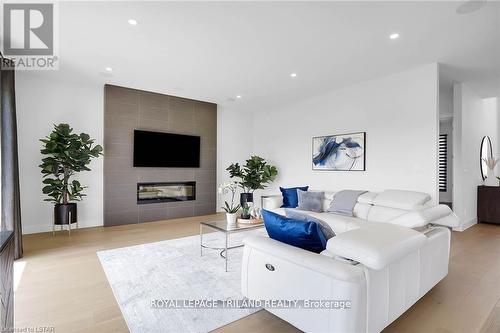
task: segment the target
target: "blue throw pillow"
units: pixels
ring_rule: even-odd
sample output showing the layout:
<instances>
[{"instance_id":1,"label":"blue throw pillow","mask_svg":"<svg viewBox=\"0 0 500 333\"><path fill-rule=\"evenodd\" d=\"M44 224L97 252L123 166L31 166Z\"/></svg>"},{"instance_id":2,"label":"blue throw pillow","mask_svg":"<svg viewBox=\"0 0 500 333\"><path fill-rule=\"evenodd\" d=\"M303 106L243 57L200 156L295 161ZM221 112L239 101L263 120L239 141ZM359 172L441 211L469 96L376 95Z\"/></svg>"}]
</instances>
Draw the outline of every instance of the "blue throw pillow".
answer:
<instances>
[{"instance_id":1,"label":"blue throw pillow","mask_svg":"<svg viewBox=\"0 0 500 333\"><path fill-rule=\"evenodd\" d=\"M299 189L303 191L308 191L309 186L304 186L306 187L302 187L284 188L280 187L280 191L282 192L283 200L283 204L280 208L296 208L298 205L298 197L297 190Z\"/></svg>"},{"instance_id":2,"label":"blue throw pillow","mask_svg":"<svg viewBox=\"0 0 500 333\"><path fill-rule=\"evenodd\" d=\"M272 239L300 248L317 253L319 253L325 250L327 241L321 230L319 225L315 222L306 222L288 218L284 216L265 210L262 213L267 232Z\"/></svg>"}]
</instances>

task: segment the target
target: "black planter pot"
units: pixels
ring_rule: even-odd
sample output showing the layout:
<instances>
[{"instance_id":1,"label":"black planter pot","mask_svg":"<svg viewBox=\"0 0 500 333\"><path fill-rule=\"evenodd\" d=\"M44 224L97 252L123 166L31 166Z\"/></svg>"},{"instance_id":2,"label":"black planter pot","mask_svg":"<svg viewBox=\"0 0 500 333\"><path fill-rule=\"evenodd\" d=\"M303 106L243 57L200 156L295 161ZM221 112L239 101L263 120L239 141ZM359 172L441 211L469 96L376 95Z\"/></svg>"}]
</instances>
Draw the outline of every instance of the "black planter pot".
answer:
<instances>
[{"instance_id":1,"label":"black planter pot","mask_svg":"<svg viewBox=\"0 0 500 333\"><path fill-rule=\"evenodd\" d=\"M54 207L54 224L57 225L68 225L73 223L77 223L77 204L75 203L70 203L66 204L56 204Z\"/></svg>"},{"instance_id":2,"label":"black planter pot","mask_svg":"<svg viewBox=\"0 0 500 333\"><path fill-rule=\"evenodd\" d=\"M247 203L250 202L254 203L253 202L253 193L241 193L240 196L240 205L243 206Z\"/></svg>"}]
</instances>

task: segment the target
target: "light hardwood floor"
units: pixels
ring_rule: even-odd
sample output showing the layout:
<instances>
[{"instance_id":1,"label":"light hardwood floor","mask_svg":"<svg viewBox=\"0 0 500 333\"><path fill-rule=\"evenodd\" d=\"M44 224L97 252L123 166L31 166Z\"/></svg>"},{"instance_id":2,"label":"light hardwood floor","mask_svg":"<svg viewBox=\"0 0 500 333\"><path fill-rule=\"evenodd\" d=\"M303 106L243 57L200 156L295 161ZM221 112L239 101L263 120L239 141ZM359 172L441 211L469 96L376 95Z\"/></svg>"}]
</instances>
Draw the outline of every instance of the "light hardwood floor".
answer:
<instances>
[{"instance_id":1,"label":"light hardwood floor","mask_svg":"<svg viewBox=\"0 0 500 333\"><path fill-rule=\"evenodd\" d=\"M15 294L15 323L18 328L28 327L53 326L56 332L128 332L127 327L96 255L96 251L152 242L198 234L200 221L208 217L191 218L117 227L80 229L69 236L65 233L59 233L54 237L49 233L24 236L25 256L15 264L19 267L24 266L24 270ZM461 233L453 232L449 275L410 309L383 332L397 332L499 332L498 315L500 311L500 305L496 305L500 298L500 226L480 224L476 225ZM220 328L216 332L300 332L294 327L265 311L260 312Z\"/></svg>"}]
</instances>

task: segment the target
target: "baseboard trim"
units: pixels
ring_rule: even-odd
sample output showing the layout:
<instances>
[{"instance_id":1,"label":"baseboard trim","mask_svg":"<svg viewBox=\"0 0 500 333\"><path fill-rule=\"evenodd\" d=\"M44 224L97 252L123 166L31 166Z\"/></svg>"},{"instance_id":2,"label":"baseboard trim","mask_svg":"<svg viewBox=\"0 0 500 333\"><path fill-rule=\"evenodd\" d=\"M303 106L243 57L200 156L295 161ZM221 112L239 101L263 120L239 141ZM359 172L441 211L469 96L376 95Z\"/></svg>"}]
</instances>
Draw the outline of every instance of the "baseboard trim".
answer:
<instances>
[{"instance_id":1,"label":"baseboard trim","mask_svg":"<svg viewBox=\"0 0 500 333\"><path fill-rule=\"evenodd\" d=\"M463 223L458 227L453 229L454 231L458 231L460 232L464 231L469 228L476 224L477 224L477 218L473 218L468 221L464 223Z\"/></svg>"},{"instance_id":2,"label":"baseboard trim","mask_svg":"<svg viewBox=\"0 0 500 333\"><path fill-rule=\"evenodd\" d=\"M24 235L40 233L52 232L52 225L46 226L48 225L29 225L27 226L22 226L22 234ZM79 222L79 229L96 227L103 226L102 221L98 222L93 222L95 223L89 222L85 223ZM56 225L56 232L60 231L60 227ZM72 230L75 230L76 225L72 225ZM67 226L64 226L65 230L68 230Z\"/></svg>"}]
</instances>

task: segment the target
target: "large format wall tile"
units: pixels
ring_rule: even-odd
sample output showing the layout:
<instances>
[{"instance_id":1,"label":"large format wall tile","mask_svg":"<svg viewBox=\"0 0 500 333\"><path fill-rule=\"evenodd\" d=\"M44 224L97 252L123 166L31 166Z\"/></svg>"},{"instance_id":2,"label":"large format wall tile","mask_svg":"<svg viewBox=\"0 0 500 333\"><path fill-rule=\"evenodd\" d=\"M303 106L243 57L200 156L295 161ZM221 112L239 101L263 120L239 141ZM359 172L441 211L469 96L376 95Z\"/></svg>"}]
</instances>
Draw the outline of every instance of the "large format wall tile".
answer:
<instances>
[{"instance_id":1,"label":"large format wall tile","mask_svg":"<svg viewBox=\"0 0 500 333\"><path fill-rule=\"evenodd\" d=\"M138 179L136 171L107 170L105 168L104 175L104 185L105 189L108 184L137 184Z\"/></svg>"},{"instance_id":2,"label":"large format wall tile","mask_svg":"<svg viewBox=\"0 0 500 333\"><path fill-rule=\"evenodd\" d=\"M133 155L133 146L129 142L125 143L113 142L108 142L106 145L106 156L112 158L120 158L125 159L129 162L132 161Z\"/></svg>"},{"instance_id":3,"label":"large format wall tile","mask_svg":"<svg viewBox=\"0 0 500 333\"><path fill-rule=\"evenodd\" d=\"M142 119L142 117L139 121L139 125L138 129L150 131L152 131L167 132L169 127L169 122L165 121L149 119Z\"/></svg>"},{"instance_id":4,"label":"large format wall tile","mask_svg":"<svg viewBox=\"0 0 500 333\"><path fill-rule=\"evenodd\" d=\"M138 118L138 105L136 104L129 104L111 101L106 102L106 108L107 110L106 115L112 117L126 117L131 118L137 120Z\"/></svg>"},{"instance_id":5,"label":"large format wall tile","mask_svg":"<svg viewBox=\"0 0 500 333\"><path fill-rule=\"evenodd\" d=\"M154 208L152 209L145 206L151 206L154 204L150 204L146 205L140 205L138 208L138 217L139 223L156 221L163 220L164 220L168 218L167 213L168 208Z\"/></svg>"},{"instance_id":6,"label":"large format wall tile","mask_svg":"<svg viewBox=\"0 0 500 333\"><path fill-rule=\"evenodd\" d=\"M105 103L112 102L117 102L129 104L139 104L139 91L132 89L117 86L107 85L105 87Z\"/></svg>"},{"instance_id":7,"label":"large format wall tile","mask_svg":"<svg viewBox=\"0 0 500 333\"><path fill-rule=\"evenodd\" d=\"M214 213L216 202L216 150L217 128L217 105L210 103L115 86L105 85L104 144L104 226L146 222ZM133 132L137 129L201 136L200 168L133 168ZM196 201L159 203L137 205L137 182L174 182L176 181L197 181L197 196Z\"/></svg>"},{"instance_id":8,"label":"large format wall tile","mask_svg":"<svg viewBox=\"0 0 500 333\"><path fill-rule=\"evenodd\" d=\"M196 128L195 123L194 110L185 110L169 109L169 131L176 133L183 134L195 134L195 130Z\"/></svg>"},{"instance_id":9,"label":"large format wall tile","mask_svg":"<svg viewBox=\"0 0 500 333\"><path fill-rule=\"evenodd\" d=\"M167 108L168 108L170 96L151 92L143 91L139 91L139 98L141 107Z\"/></svg>"},{"instance_id":10,"label":"large format wall tile","mask_svg":"<svg viewBox=\"0 0 500 333\"><path fill-rule=\"evenodd\" d=\"M167 211L167 218L169 219L186 217L195 216L194 209L194 204L191 204L187 206L171 207L169 207Z\"/></svg>"},{"instance_id":11,"label":"large format wall tile","mask_svg":"<svg viewBox=\"0 0 500 333\"><path fill-rule=\"evenodd\" d=\"M120 184L107 183L105 187L104 188L104 196L106 200L116 198L124 198L131 197L136 198L136 192L137 186L135 182L127 184L119 183Z\"/></svg>"},{"instance_id":12,"label":"large format wall tile","mask_svg":"<svg viewBox=\"0 0 500 333\"><path fill-rule=\"evenodd\" d=\"M105 130L108 129L115 129L124 130L128 132L131 129L137 128L137 127L139 123L139 119L138 117L134 118L132 117L114 116L105 114L104 121Z\"/></svg>"},{"instance_id":13,"label":"large format wall tile","mask_svg":"<svg viewBox=\"0 0 500 333\"><path fill-rule=\"evenodd\" d=\"M154 120L158 121L167 122L169 121L169 114L168 109L164 108L152 107L141 106L140 111L139 109L140 115L140 119L143 120Z\"/></svg>"},{"instance_id":14,"label":"large format wall tile","mask_svg":"<svg viewBox=\"0 0 500 333\"><path fill-rule=\"evenodd\" d=\"M137 209L133 209L129 211L123 211L111 212L105 211L104 216L105 226L112 226L130 224L137 224L138 222L138 213Z\"/></svg>"},{"instance_id":15,"label":"large format wall tile","mask_svg":"<svg viewBox=\"0 0 500 333\"><path fill-rule=\"evenodd\" d=\"M133 128L128 129L120 128L106 128L104 132L104 140L107 146L108 144L115 143L125 144L130 145L133 140Z\"/></svg>"}]
</instances>

